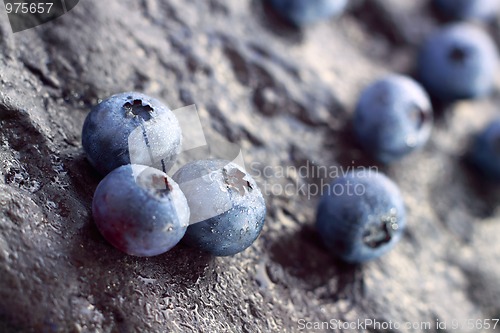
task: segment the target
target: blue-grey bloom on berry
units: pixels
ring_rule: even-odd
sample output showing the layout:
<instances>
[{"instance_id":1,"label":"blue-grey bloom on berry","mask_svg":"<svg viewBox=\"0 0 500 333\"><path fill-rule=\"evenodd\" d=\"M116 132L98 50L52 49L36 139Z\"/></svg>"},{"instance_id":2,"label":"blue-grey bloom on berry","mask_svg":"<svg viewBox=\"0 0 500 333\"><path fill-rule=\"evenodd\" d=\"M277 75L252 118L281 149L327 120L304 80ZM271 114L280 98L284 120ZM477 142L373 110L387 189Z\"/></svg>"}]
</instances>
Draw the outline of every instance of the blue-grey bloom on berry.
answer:
<instances>
[{"instance_id":1,"label":"blue-grey bloom on berry","mask_svg":"<svg viewBox=\"0 0 500 333\"><path fill-rule=\"evenodd\" d=\"M448 102L460 99L470 99L482 97L491 92L498 63L498 56L496 47L491 37L478 27L468 23L457 23L443 28L432 34L424 43L420 51L418 61L418 78L432 96L441 101Z\"/></svg>"},{"instance_id":2,"label":"blue-grey bloom on berry","mask_svg":"<svg viewBox=\"0 0 500 333\"><path fill-rule=\"evenodd\" d=\"M389 251L401 239L406 223L406 216L404 204L398 187L385 175L365 170L356 170L332 182L323 196L318 207L316 225L319 235L328 249L333 255L342 259L347 262L358 263L374 259Z\"/></svg>"},{"instance_id":3,"label":"blue-grey bloom on berry","mask_svg":"<svg viewBox=\"0 0 500 333\"><path fill-rule=\"evenodd\" d=\"M500 1L496 0L434 0L434 3L439 11L445 16L452 19L461 20L472 20L487 21L492 19L499 14Z\"/></svg>"},{"instance_id":4,"label":"blue-grey bloom on berry","mask_svg":"<svg viewBox=\"0 0 500 333\"><path fill-rule=\"evenodd\" d=\"M85 120L82 132L82 143L88 159L93 166L103 175L122 165L131 164L139 164L151 166L166 171L172 166L181 149L181 128L175 116L171 110L158 100L137 92L129 92L112 96L94 107Z\"/></svg>"},{"instance_id":5,"label":"blue-grey bloom on berry","mask_svg":"<svg viewBox=\"0 0 500 333\"><path fill-rule=\"evenodd\" d=\"M178 243L185 233L189 222L190 213L187 201L179 187L171 178L161 171L147 166L129 164L119 167L108 174L99 184L94 195L92 206L94 220L99 230L106 240L120 250L128 254L138 256L153 256L166 252Z\"/></svg>"},{"instance_id":6,"label":"blue-grey bloom on berry","mask_svg":"<svg viewBox=\"0 0 500 333\"><path fill-rule=\"evenodd\" d=\"M222 160L202 160L187 164L177 171L173 177L179 185L186 197L191 211L190 225L183 240L187 244L217 256L224 256L233 255L244 250L254 242L263 228L266 212L265 202L261 192L253 178L243 169L234 163Z\"/></svg>"},{"instance_id":7,"label":"blue-grey bloom on berry","mask_svg":"<svg viewBox=\"0 0 500 333\"><path fill-rule=\"evenodd\" d=\"M475 136L471 151L469 153L471 160L483 174L487 178L494 179L492 180L500 181L500 118L494 120Z\"/></svg>"},{"instance_id":8,"label":"blue-grey bloom on berry","mask_svg":"<svg viewBox=\"0 0 500 333\"><path fill-rule=\"evenodd\" d=\"M355 133L362 147L371 155L383 163L389 163L406 155L425 144L430 136L433 122L433 114L431 102L427 94L421 86L411 78L400 75L390 75L373 83L363 91L356 107L353 124Z\"/></svg>"}]
</instances>

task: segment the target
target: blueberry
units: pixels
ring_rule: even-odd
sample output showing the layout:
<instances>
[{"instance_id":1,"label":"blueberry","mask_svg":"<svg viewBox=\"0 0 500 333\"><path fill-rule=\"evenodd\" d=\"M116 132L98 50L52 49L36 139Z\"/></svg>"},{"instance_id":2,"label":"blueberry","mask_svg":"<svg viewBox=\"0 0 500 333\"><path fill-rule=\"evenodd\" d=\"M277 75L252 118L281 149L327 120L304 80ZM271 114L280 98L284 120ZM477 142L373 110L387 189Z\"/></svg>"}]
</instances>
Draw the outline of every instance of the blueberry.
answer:
<instances>
[{"instance_id":1,"label":"blueberry","mask_svg":"<svg viewBox=\"0 0 500 333\"><path fill-rule=\"evenodd\" d=\"M106 174L119 166L131 163L151 166L166 171L172 166L181 148L181 130L175 115L164 105L160 101L137 92L130 92L115 95L103 101L92 109L85 121L82 133L82 143L88 159L93 166L102 174Z\"/></svg>"},{"instance_id":2,"label":"blueberry","mask_svg":"<svg viewBox=\"0 0 500 333\"><path fill-rule=\"evenodd\" d=\"M475 19L485 21L494 18L498 13L500 1L496 0L434 0L437 9L444 15L452 19L462 20L469 19Z\"/></svg>"},{"instance_id":3,"label":"blueberry","mask_svg":"<svg viewBox=\"0 0 500 333\"><path fill-rule=\"evenodd\" d=\"M115 169L104 178L97 187L93 200L92 207L94 220L99 230L106 240L120 250L131 255L140 256L153 256L166 252L178 243L185 233L189 222L189 209L186 198L175 182L162 171L146 166L128 164Z\"/></svg>"},{"instance_id":4,"label":"blueberry","mask_svg":"<svg viewBox=\"0 0 500 333\"><path fill-rule=\"evenodd\" d=\"M323 196L318 207L316 227L327 248L336 256L348 262L358 263L370 260L378 257L390 250L400 239L406 224L405 210L401 195L397 187L392 181L382 174L364 170L356 170L348 173L330 184L327 191Z\"/></svg>"},{"instance_id":5,"label":"blueberry","mask_svg":"<svg viewBox=\"0 0 500 333\"><path fill-rule=\"evenodd\" d=\"M488 94L492 89L497 62L497 50L491 38L479 28L467 23L460 23L447 26L436 32L425 41L420 51L418 62L418 75L421 82L433 96L440 100L447 102L460 99L478 98Z\"/></svg>"},{"instance_id":6,"label":"blueberry","mask_svg":"<svg viewBox=\"0 0 500 333\"><path fill-rule=\"evenodd\" d=\"M500 117L491 122L488 126L475 136L471 151L469 153L470 159L486 177L500 182Z\"/></svg>"},{"instance_id":7,"label":"blueberry","mask_svg":"<svg viewBox=\"0 0 500 333\"><path fill-rule=\"evenodd\" d=\"M316 22L339 14L343 12L347 4L347 0L269 0L271 5L278 13L280 15L288 21L296 26L302 26Z\"/></svg>"},{"instance_id":8,"label":"blueberry","mask_svg":"<svg viewBox=\"0 0 500 333\"><path fill-rule=\"evenodd\" d=\"M203 160L187 164L177 171L173 177L178 183L181 190L185 193L191 212L190 224L182 242L217 256L227 256L241 252L251 245L259 235L263 227L266 213L265 201L253 178L240 167L234 163L222 160Z\"/></svg>"},{"instance_id":9,"label":"blueberry","mask_svg":"<svg viewBox=\"0 0 500 333\"><path fill-rule=\"evenodd\" d=\"M431 133L433 115L432 108L429 98L421 86L413 80L407 77L398 75L390 75L373 83L363 91L356 107L353 124L355 134L363 148L381 162L387 163L400 158L425 144Z\"/></svg>"}]
</instances>

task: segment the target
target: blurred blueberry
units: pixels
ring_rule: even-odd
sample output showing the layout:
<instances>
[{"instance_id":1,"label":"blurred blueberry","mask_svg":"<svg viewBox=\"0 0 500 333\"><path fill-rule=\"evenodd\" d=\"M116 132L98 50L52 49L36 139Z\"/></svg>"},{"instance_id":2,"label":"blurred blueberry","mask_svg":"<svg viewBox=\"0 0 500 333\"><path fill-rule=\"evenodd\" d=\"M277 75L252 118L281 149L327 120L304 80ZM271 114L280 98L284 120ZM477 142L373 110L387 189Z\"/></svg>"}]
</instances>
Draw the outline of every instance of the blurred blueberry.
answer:
<instances>
[{"instance_id":1,"label":"blurred blueberry","mask_svg":"<svg viewBox=\"0 0 500 333\"><path fill-rule=\"evenodd\" d=\"M327 248L336 256L348 262L358 263L370 260L378 257L390 250L400 239L406 224L405 209L399 190L393 182L382 174L366 170L357 170L348 173L345 177L340 178L330 184L327 191L323 196L318 207L316 227Z\"/></svg>"},{"instance_id":2,"label":"blurred blueberry","mask_svg":"<svg viewBox=\"0 0 500 333\"><path fill-rule=\"evenodd\" d=\"M488 94L492 89L497 63L497 50L491 38L484 31L473 25L466 23L460 23L447 26L436 32L427 39L420 51L418 62L418 74L419 78L430 94L440 100L448 102L459 99L477 98Z\"/></svg>"},{"instance_id":3,"label":"blurred blueberry","mask_svg":"<svg viewBox=\"0 0 500 333\"><path fill-rule=\"evenodd\" d=\"M424 145L430 136L433 119L432 107L428 95L418 83L408 77L397 75L390 75L373 83L363 91L357 105L353 123L356 136L365 150L381 162L388 163L401 157Z\"/></svg>"},{"instance_id":4,"label":"blurred blueberry","mask_svg":"<svg viewBox=\"0 0 500 333\"><path fill-rule=\"evenodd\" d=\"M475 19L485 21L494 18L498 13L500 2L499 0L434 0L437 9L444 15L449 18L458 20Z\"/></svg>"},{"instance_id":5,"label":"blurred blueberry","mask_svg":"<svg viewBox=\"0 0 500 333\"><path fill-rule=\"evenodd\" d=\"M88 159L93 166L102 174L106 174L119 166L131 163L153 166L166 172L173 164L181 148L181 130L175 115L160 101L137 92L129 92L112 96L94 107L88 115L85 121L82 132L82 143Z\"/></svg>"},{"instance_id":6,"label":"blurred blueberry","mask_svg":"<svg viewBox=\"0 0 500 333\"><path fill-rule=\"evenodd\" d=\"M483 173L487 177L495 180L500 181L500 118L493 121L484 129L476 135L471 151L469 153L471 160Z\"/></svg>"},{"instance_id":7,"label":"blurred blueberry","mask_svg":"<svg viewBox=\"0 0 500 333\"><path fill-rule=\"evenodd\" d=\"M258 236L263 228L266 212L265 202L261 192L252 177L236 164L222 160L204 160L190 163L178 170L173 176L186 196L191 212L190 225L183 240L187 244L217 256L224 256L233 255L244 250L252 244Z\"/></svg>"},{"instance_id":8,"label":"blurred blueberry","mask_svg":"<svg viewBox=\"0 0 500 333\"><path fill-rule=\"evenodd\" d=\"M92 207L94 220L103 237L122 252L137 256L153 256L166 252L178 243L183 236L189 223L189 209L186 198L174 181L161 171L150 167L138 165L125 165L114 170L101 181L96 190L93 200Z\"/></svg>"},{"instance_id":9,"label":"blurred blueberry","mask_svg":"<svg viewBox=\"0 0 500 333\"><path fill-rule=\"evenodd\" d=\"M342 13L346 6L348 0L269 0L271 5L276 11L281 16L291 23L299 27L319 21Z\"/></svg>"}]
</instances>

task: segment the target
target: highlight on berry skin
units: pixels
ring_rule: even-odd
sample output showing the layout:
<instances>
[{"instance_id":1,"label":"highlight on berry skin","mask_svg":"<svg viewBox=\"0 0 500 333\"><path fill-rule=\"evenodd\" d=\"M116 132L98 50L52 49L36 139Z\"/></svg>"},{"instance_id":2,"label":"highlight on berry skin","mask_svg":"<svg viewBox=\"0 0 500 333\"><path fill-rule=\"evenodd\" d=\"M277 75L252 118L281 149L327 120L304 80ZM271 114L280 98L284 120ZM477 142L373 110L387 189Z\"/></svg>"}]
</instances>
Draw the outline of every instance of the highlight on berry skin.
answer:
<instances>
[{"instance_id":1,"label":"highlight on berry skin","mask_svg":"<svg viewBox=\"0 0 500 333\"><path fill-rule=\"evenodd\" d=\"M190 224L183 239L184 243L217 256L224 256L233 255L246 249L256 240L263 228L266 212L265 202L263 196L254 179L242 168L236 164L225 160L201 160L186 164L173 175L173 179L177 182L184 193L188 202L191 212Z\"/></svg>"}]
</instances>

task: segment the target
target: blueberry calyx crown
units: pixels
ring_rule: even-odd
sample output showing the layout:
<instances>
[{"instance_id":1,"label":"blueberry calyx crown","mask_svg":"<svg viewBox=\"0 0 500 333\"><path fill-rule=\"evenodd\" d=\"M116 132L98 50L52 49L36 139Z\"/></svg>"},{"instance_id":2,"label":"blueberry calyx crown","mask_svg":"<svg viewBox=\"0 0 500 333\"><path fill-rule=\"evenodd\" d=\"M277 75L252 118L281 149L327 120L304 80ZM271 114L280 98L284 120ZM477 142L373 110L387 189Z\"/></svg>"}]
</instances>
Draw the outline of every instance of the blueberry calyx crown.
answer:
<instances>
[{"instance_id":1,"label":"blueberry calyx crown","mask_svg":"<svg viewBox=\"0 0 500 333\"><path fill-rule=\"evenodd\" d=\"M136 99L131 102L132 101L129 101L123 105L126 111L126 116L131 118L138 117L142 118L144 121L148 121L152 118L153 108L139 99Z\"/></svg>"},{"instance_id":2,"label":"blueberry calyx crown","mask_svg":"<svg viewBox=\"0 0 500 333\"><path fill-rule=\"evenodd\" d=\"M222 171L223 173L224 181L228 189L233 189L237 191L241 196L245 196L245 192L251 192L253 189L249 181L245 179L245 173L235 168L229 170L225 166Z\"/></svg>"},{"instance_id":3,"label":"blueberry calyx crown","mask_svg":"<svg viewBox=\"0 0 500 333\"><path fill-rule=\"evenodd\" d=\"M390 242L392 238L395 231L399 228L396 209L392 208L388 215L381 216L380 223L371 223L367 225L365 230L363 234L363 243L371 248L377 248L385 244Z\"/></svg>"},{"instance_id":4,"label":"blueberry calyx crown","mask_svg":"<svg viewBox=\"0 0 500 333\"><path fill-rule=\"evenodd\" d=\"M460 63L464 63L467 57L467 53L465 49L457 46L454 46L449 53L449 57L453 62Z\"/></svg>"},{"instance_id":5,"label":"blueberry calyx crown","mask_svg":"<svg viewBox=\"0 0 500 333\"><path fill-rule=\"evenodd\" d=\"M156 193L161 196L164 196L171 192L173 189L167 178L163 176L156 175L152 175L152 182Z\"/></svg>"},{"instance_id":6,"label":"blueberry calyx crown","mask_svg":"<svg viewBox=\"0 0 500 333\"><path fill-rule=\"evenodd\" d=\"M429 116L427 116L431 113L427 110L422 109L421 107L415 104L413 108L410 113L410 116L414 123L417 129L418 129L422 128L425 123L429 120Z\"/></svg>"},{"instance_id":7,"label":"blueberry calyx crown","mask_svg":"<svg viewBox=\"0 0 500 333\"><path fill-rule=\"evenodd\" d=\"M410 117L414 125L416 130L420 130L431 120L430 114L432 113L428 109L424 109L414 103L408 117ZM411 134L406 138L406 142L407 146L412 147L416 147L418 143L418 139L417 134Z\"/></svg>"},{"instance_id":8,"label":"blueberry calyx crown","mask_svg":"<svg viewBox=\"0 0 500 333\"><path fill-rule=\"evenodd\" d=\"M139 186L151 192L160 197L167 196L173 189L172 185L168 181L167 177L161 175L155 174L147 174L141 175L137 178L137 182Z\"/></svg>"}]
</instances>

